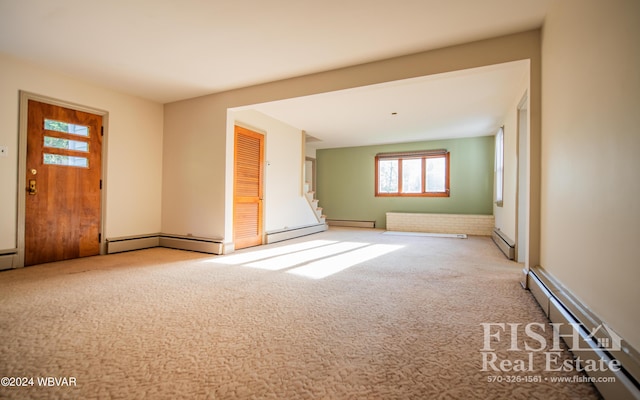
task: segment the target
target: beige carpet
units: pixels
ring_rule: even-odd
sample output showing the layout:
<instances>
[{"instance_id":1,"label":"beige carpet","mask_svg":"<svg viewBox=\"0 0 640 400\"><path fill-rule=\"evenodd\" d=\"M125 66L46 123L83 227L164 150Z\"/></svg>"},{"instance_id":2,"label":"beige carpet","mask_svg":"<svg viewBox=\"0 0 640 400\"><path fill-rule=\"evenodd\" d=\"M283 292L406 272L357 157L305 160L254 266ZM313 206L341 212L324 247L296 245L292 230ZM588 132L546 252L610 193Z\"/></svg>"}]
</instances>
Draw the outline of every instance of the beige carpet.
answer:
<instances>
[{"instance_id":1,"label":"beige carpet","mask_svg":"<svg viewBox=\"0 0 640 400\"><path fill-rule=\"evenodd\" d=\"M550 377L576 374L545 372L542 360L536 357L535 371L502 375L543 376L542 382L486 382L495 372L482 372L483 322L510 323L547 322L530 293L519 286L520 266L504 258L489 238L459 239L382 235L381 230L333 228L326 232L272 245L243 250L224 257L159 248L36 266L0 273L0 376L34 377L34 384L26 387L0 387L1 399L77 398L124 399L480 399L582 399L599 398L592 385L585 383L552 383ZM76 386L45 387L38 384L37 377L74 378ZM508 352L509 342L495 344L501 356L513 360L525 357L523 353Z\"/></svg>"}]
</instances>

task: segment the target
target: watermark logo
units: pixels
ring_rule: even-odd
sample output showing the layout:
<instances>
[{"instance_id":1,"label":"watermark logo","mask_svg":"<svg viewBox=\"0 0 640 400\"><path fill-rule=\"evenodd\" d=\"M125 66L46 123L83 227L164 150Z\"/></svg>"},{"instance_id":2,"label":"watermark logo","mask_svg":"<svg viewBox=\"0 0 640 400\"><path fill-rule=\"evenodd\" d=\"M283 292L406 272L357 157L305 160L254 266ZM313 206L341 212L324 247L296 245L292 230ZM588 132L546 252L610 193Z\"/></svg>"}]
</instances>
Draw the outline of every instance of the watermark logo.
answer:
<instances>
[{"instance_id":1,"label":"watermark logo","mask_svg":"<svg viewBox=\"0 0 640 400\"><path fill-rule=\"evenodd\" d=\"M605 324L601 324L594 328L593 328L588 336L588 339L594 340L600 348L610 351L621 351L621 337L617 334ZM601 331L605 331L605 337L596 335Z\"/></svg>"},{"instance_id":2,"label":"watermark logo","mask_svg":"<svg viewBox=\"0 0 640 400\"><path fill-rule=\"evenodd\" d=\"M596 344L599 349L610 351L621 351L621 337L606 325L602 324L589 330L580 324L545 323L482 323L483 333L483 346L480 350L482 358L482 371L511 372L533 371L538 357L543 360L544 370L548 372L557 371L584 371L588 372L619 371L621 367L618 360L605 361L598 357L582 357L578 356L573 359L563 359L563 348L561 344L561 338L570 345L569 351L576 352L595 351L587 342L591 341ZM506 354L523 353L513 359L504 356L506 347ZM550 341L546 331L550 325L552 329Z\"/></svg>"}]
</instances>

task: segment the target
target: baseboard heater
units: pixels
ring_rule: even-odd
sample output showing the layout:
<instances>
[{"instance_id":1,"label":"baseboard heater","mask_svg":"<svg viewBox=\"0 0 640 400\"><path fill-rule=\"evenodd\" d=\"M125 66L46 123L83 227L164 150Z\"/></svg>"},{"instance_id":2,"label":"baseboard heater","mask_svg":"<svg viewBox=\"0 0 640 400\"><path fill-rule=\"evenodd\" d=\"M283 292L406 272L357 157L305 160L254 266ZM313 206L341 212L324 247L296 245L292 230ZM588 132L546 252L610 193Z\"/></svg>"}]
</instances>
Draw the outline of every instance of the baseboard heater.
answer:
<instances>
[{"instance_id":1,"label":"baseboard heater","mask_svg":"<svg viewBox=\"0 0 640 400\"><path fill-rule=\"evenodd\" d=\"M317 224L293 228L287 228L279 230L271 231L266 233L266 244L274 243L299 237L321 232L327 230L327 225L328 224L324 223Z\"/></svg>"},{"instance_id":2,"label":"baseboard heater","mask_svg":"<svg viewBox=\"0 0 640 400\"><path fill-rule=\"evenodd\" d=\"M159 246L159 234L149 234L151 235L134 236L111 238L107 239L107 254L117 253L121 252L137 250L148 248L157 247Z\"/></svg>"},{"instance_id":3,"label":"baseboard heater","mask_svg":"<svg viewBox=\"0 0 640 400\"><path fill-rule=\"evenodd\" d=\"M0 250L0 270L11 269L16 267L17 259L17 249L9 249L7 250Z\"/></svg>"},{"instance_id":4,"label":"baseboard heater","mask_svg":"<svg viewBox=\"0 0 640 400\"><path fill-rule=\"evenodd\" d=\"M222 254L223 250L223 244L221 240L188 236L161 234L152 234L148 235L113 238L107 240L107 254L129 251L138 250L155 247L162 247L194 251L212 254Z\"/></svg>"},{"instance_id":5,"label":"baseboard heater","mask_svg":"<svg viewBox=\"0 0 640 400\"><path fill-rule=\"evenodd\" d=\"M375 221L350 220L334 219L327 219L326 221L329 226L351 227L366 228L375 228Z\"/></svg>"},{"instance_id":6,"label":"baseboard heater","mask_svg":"<svg viewBox=\"0 0 640 400\"><path fill-rule=\"evenodd\" d=\"M495 228L492 233L492 238L495 243L500 250L504 253L507 258L511 260L515 259L515 243L504 234L499 228Z\"/></svg>"},{"instance_id":7,"label":"baseboard heater","mask_svg":"<svg viewBox=\"0 0 640 400\"><path fill-rule=\"evenodd\" d=\"M604 365L611 366L613 361L617 361L618 368L605 368L585 369L586 374L594 379L594 384L602 396L606 399L640 399L640 353L610 328L556 280L541 267L537 266L530 269L527 275L528 288L545 313L548 319L553 323L560 324L560 334L569 348L580 349L575 355L580 357L581 361L596 365ZM577 328L578 335L574 335L572 330Z\"/></svg>"},{"instance_id":8,"label":"baseboard heater","mask_svg":"<svg viewBox=\"0 0 640 400\"><path fill-rule=\"evenodd\" d=\"M135 236L112 238L107 239L107 254L138 250L155 247L162 247L206 253L211 254L223 254L227 251L233 251L232 244L225 245L222 239L204 238L200 237L176 235L159 233L154 234ZM270 232L266 232L266 243L272 243L307 235L323 231L327 229L327 225L324 223Z\"/></svg>"},{"instance_id":9,"label":"baseboard heater","mask_svg":"<svg viewBox=\"0 0 640 400\"><path fill-rule=\"evenodd\" d=\"M161 234L159 238L159 243L160 247L173 248L173 249L186 250L212 254L223 254L224 246L221 240L184 236L167 235Z\"/></svg>"}]
</instances>

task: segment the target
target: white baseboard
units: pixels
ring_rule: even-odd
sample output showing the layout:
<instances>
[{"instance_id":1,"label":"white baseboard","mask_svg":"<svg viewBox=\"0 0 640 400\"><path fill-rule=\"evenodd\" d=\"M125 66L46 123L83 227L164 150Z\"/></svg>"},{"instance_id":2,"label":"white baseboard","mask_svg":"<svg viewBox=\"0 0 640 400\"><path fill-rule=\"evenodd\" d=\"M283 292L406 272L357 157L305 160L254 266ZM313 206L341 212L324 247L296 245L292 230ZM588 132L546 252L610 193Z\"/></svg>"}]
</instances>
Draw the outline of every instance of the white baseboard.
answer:
<instances>
[{"instance_id":1,"label":"white baseboard","mask_svg":"<svg viewBox=\"0 0 640 400\"><path fill-rule=\"evenodd\" d=\"M494 228L491 236L493 241L508 259L513 260L515 259L515 242L509 238L498 228Z\"/></svg>"},{"instance_id":2,"label":"white baseboard","mask_svg":"<svg viewBox=\"0 0 640 400\"><path fill-rule=\"evenodd\" d=\"M159 246L159 237L158 233L153 235L127 237L107 239L107 254L137 250Z\"/></svg>"},{"instance_id":3,"label":"white baseboard","mask_svg":"<svg viewBox=\"0 0 640 400\"><path fill-rule=\"evenodd\" d=\"M328 229L327 224L323 223L312 225L307 226L276 231L267 232L266 237L266 244L274 243L299 237L321 232Z\"/></svg>"},{"instance_id":4,"label":"white baseboard","mask_svg":"<svg viewBox=\"0 0 640 400\"><path fill-rule=\"evenodd\" d=\"M16 262L17 264L17 249L12 249L10 250L0 251L0 270L11 269L17 267Z\"/></svg>"},{"instance_id":5,"label":"white baseboard","mask_svg":"<svg viewBox=\"0 0 640 400\"><path fill-rule=\"evenodd\" d=\"M351 227L366 228L375 228L375 221L368 221L350 220L328 219L326 221L329 226Z\"/></svg>"},{"instance_id":6,"label":"white baseboard","mask_svg":"<svg viewBox=\"0 0 640 400\"><path fill-rule=\"evenodd\" d=\"M213 239L194 237L188 236L172 235L159 233L146 235L125 237L112 238L107 239L107 254L129 251L138 250L155 247L163 247L214 254L222 254L223 250L223 245L220 241Z\"/></svg>"},{"instance_id":7,"label":"white baseboard","mask_svg":"<svg viewBox=\"0 0 640 400\"><path fill-rule=\"evenodd\" d=\"M567 327L571 324L579 324L585 328L580 331L579 348L590 348L590 351L581 351L579 355L582 360L591 359L598 363L601 361L608 365L612 360L616 360L623 368L617 372L610 369L603 369L596 371L586 371L588 375L597 378L605 377L612 378L611 382L596 381L594 384L605 399L640 399L640 354L623 339L618 339L621 344L621 349L615 351L600 347L596 340L605 340L609 343L614 340L606 330L600 329L592 333L603 324L602 320L593 313L554 278L541 267L535 267L530 269L528 276L528 288L551 322L560 324ZM563 338L570 348L574 346L571 335L566 334Z\"/></svg>"},{"instance_id":8,"label":"white baseboard","mask_svg":"<svg viewBox=\"0 0 640 400\"><path fill-rule=\"evenodd\" d=\"M164 247L176 249L193 251L211 254L223 254L224 247L222 242L211 239L202 238L184 237L177 236L161 235L159 239L160 247Z\"/></svg>"}]
</instances>

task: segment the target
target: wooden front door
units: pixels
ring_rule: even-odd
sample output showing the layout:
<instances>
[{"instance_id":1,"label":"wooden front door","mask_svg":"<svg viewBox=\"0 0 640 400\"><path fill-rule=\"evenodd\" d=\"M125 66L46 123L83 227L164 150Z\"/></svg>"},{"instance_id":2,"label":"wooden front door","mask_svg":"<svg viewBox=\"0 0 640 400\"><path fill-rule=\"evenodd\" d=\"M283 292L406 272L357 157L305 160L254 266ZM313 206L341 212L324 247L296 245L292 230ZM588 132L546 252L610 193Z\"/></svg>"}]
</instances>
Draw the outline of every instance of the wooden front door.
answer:
<instances>
[{"instance_id":1,"label":"wooden front door","mask_svg":"<svg viewBox=\"0 0 640 400\"><path fill-rule=\"evenodd\" d=\"M101 172L102 116L40 102L29 100L28 105L25 217L25 265L31 265L100 254L101 208Z\"/></svg>"},{"instance_id":2,"label":"wooden front door","mask_svg":"<svg viewBox=\"0 0 640 400\"><path fill-rule=\"evenodd\" d=\"M262 134L241 127L235 126L234 174L234 241L236 250L262 244L263 178L264 138Z\"/></svg>"}]
</instances>

